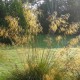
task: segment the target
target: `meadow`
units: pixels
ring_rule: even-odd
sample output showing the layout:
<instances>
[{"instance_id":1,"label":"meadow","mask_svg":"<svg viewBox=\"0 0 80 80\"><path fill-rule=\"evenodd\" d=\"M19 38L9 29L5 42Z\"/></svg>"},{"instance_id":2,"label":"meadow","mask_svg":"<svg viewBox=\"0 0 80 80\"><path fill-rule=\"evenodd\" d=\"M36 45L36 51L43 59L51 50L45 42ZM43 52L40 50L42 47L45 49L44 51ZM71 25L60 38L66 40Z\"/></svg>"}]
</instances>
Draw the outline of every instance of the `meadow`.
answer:
<instances>
[{"instance_id":1,"label":"meadow","mask_svg":"<svg viewBox=\"0 0 80 80\"><path fill-rule=\"evenodd\" d=\"M74 61L76 64L75 64L76 66L73 66L73 69L75 68L74 67L76 67L75 69L78 67L79 67L79 61L78 61L80 58L80 48L78 43L76 47L75 46L71 48L67 49L67 53L66 50L66 48L63 48L69 43L67 42L71 40L70 39L74 38L76 36L72 37L74 36L69 36L65 39L64 39L58 44L55 40L54 42L55 38L55 35L53 38L51 35L53 42L52 47L48 47L46 43L45 44L45 40L46 36L44 35L39 35L37 38L37 42L36 42L33 44L31 44L35 46L31 47L30 48L25 45L26 46L9 46L1 47L0 50L0 80L6 80L7 77L11 75L11 71L12 71L18 68L18 69L22 70L28 67L26 67L27 62L26 64L28 57L29 59L29 56L33 58L33 59L31 59L35 65L34 61L35 59L34 57L36 53L37 57L38 55L38 59L42 59L41 58L45 59L49 61L51 59L54 63L54 59L56 60L55 63L56 61L55 66L59 67L58 68L58 69L62 69L62 70L67 66L63 64L67 62L66 61L69 57L71 62L69 66L74 65ZM72 80L74 79L69 77L71 76L67 75L70 76L66 78L66 80ZM73 77L75 77L72 74L72 73L69 74ZM64 79L59 79L60 80L65 80L65 77ZM75 79L73 80L79 80L77 79L73 78ZM59 80L57 79L55 79L55 80ZM55 46L53 45L56 44ZM37 58L36 59L38 61ZM76 60L77 62L75 62ZM75 70L72 70L74 71L75 71ZM65 72L64 70L63 72ZM72 59L73 58L75 59Z\"/></svg>"}]
</instances>

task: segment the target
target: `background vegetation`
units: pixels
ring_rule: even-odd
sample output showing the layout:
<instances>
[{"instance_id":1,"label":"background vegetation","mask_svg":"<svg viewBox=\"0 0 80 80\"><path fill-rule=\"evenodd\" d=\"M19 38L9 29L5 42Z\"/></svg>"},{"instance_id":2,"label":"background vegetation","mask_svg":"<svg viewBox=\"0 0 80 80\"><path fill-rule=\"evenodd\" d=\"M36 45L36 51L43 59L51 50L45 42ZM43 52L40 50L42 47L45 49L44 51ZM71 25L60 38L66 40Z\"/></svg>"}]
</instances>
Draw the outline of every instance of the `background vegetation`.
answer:
<instances>
[{"instance_id":1,"label":"background vegetation","mask_svg":"<svg viewBox=\"0 0 80 80\"><path fill-rule=\"evenodd\" d=\"M0 0L0 80L80 80L80 35L80 14L79 16L80 10L79 11L80 4L79 6L80 1L78 0L74 1L76 0Z\"/></svg>"}]
</instances>

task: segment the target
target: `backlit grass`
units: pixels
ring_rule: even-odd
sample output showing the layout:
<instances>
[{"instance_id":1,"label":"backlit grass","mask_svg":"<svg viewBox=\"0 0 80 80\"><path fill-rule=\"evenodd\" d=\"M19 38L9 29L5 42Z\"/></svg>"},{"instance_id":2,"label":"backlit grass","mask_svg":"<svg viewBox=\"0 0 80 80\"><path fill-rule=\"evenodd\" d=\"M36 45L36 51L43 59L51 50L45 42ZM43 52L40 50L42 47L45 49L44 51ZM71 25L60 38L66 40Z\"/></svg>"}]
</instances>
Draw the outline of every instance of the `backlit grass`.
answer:
<instances>
[{"instance_id":1,"label":"backlit grass","mask_svg":"<svg viewBox=\"0 0 80 80\"><path fill-rule=\"evenodd\" d=\"M48 80L45 78L49 78L49 75L51 80L53 74L54 76L53 78L56 80L65 80L66 77L66 80L77 80L77 78L76 79L74 78L75 76L78 77L79 79L79 69L80 71L79 66L80 62L79 62L80 57L79 52L80 54L80 48L79 46L75 48L65 48L61 46L65 44L66 44L64 40L62 41L63 43L56 44L58 43L54 41L55 39L55 38L53 39L54 43L55 44L51 43L56 46L54 48L53 46L49 48L50 47L45 47L48 45L44 42L44 38L47 37L43 35L43 36L38 37L38 45L34 43L32 47L20 46L21 47L16 46L12 47L11 46L1 47L0 50L1 57L0 60L0 80L6 80L6 76L7 77L11 78L10 77L12 74L11 73L15 74L16 77L16 72L11 72L14 71L15 71L17 68L22 76L23 76L24 71L23 70L27 68L27 64L28 62L30 66L31 63L34 65L38 64L38 66L34 67L38 69L37 71L40 70L41 74L44 73L41 78L41 80L44 78L46 80ZM36 75L33 75L35 71L35 69L34 69L31 70L30 68L31 72L25 74L31 75L34 76ZM46 64L48 67L47 69L48 73L46 73L44 72L46 68L45 66L44 68L45 63L48 61L50 63ZM53 68L51 72L50 71L51 67L50 69L49 66L51 63L53 66ZM44 62L40 64L44 66L41 66L39 64L40 60L41 61ZM71 39L70 37L68 40L67 38L67 42ZM62 73L63 75L65 72L65 74L62 78ZM37 76L38 77L37 79L39 80L39 76ZM19 80L20 78L19 79L15 79L15 80ZM24 73L24 77L26 76ZM61 79L59 78L57 77L61 77ZM21 77L20 74L19 76ZM42 40L42 44L41 42ZM54 62L54 66L53 64ZM25 80L25 78L23 79ZM36 46L38 47L35 47ZM67 70L69 71L66 71ZM54 73L55 72L57 73ZM33 80L35 79L36 77Z\"/></svg>"}]
</instances>

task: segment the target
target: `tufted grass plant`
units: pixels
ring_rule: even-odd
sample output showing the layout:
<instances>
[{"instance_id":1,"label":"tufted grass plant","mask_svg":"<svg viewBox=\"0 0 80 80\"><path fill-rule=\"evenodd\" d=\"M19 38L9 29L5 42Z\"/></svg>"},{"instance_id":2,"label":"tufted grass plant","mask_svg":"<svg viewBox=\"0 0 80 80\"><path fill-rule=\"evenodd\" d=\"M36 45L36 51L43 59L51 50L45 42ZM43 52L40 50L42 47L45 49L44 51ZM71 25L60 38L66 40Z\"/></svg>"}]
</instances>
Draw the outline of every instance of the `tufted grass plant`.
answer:
<instances>
[{"instance_id":1,"label":"tufted grass plant","mask_svg":"<svg viewBox=\"0 0 80 80\"><path fill-rule=\"evenodd\" d=\"M38 48L31 46L25 49L19 49L17 50L19 54L18 55L21 61L22 61L23 69L19 69L20 66L15 67L15 70L11 72L11 76L8 77L7 80L79 80L79 75L80 67L79 63L80 64L79 60L80 58L79 54L80 52L80 47L77 47L78 49L71 47L76 44L76 41L72 44L70 41L68 45L61 49L52 49L50 46L49 41L51 44L51 38L49 36L46 38L46 42L49 47L45 49ZM76 39L72 39L72 41L77 40L78 40L77 42L78 44L79 39L80 41L79 36L78 36L76 37L74 38ZM60 40L62 38L55 38ZM48 44L47 42L48 40Z\"/></svg>"},{"instance_id":2,"label":"tufted grass plant","mask_svg":"<svg viewBox=\"0 0 80 80\"><path fill-rule=\"evenodd\" d=\"M19 59L20 58L21 59L23 64L21 65L23 65L23 69L21 70L17 67L19 66L15 67L15 68L16 69L11 72L11 76L8 77L7 80L43 80L45 75L49 73L49 72L52 68L54 64L53 58L54 57L49 54L50 50L47 50L47 51L39 49L39 50L36 48L32 48L30 49L29 47L29 49L25 51L23 49L22 53L21 53L21 49L20 51L18 50L18 54L20 52L21 54L18 55L20 55Z\"/></svg>"}]
</instances>

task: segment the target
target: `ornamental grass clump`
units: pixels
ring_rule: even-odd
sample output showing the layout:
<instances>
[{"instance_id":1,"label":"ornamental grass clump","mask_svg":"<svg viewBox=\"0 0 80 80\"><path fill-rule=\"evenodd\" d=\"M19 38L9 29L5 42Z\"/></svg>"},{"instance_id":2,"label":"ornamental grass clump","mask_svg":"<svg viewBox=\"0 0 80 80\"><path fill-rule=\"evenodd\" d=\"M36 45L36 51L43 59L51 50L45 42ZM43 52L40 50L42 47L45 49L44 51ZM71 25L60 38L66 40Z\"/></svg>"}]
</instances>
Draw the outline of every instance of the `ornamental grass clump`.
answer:
<instances>
[{"instance_id":1,"label":"ornamental grass clump","mask_svg":"<svg viewBox=\"0 0 80 80\"><path fill-rule=\"evenodd\" d=\"M68 43L68 47L73 47L77 45L80 46L78 45L80 41L80 40L79 36L75 36L77 37L71 39Z\"/></svg>"},{"instance_id":2,"label":"ornamental grass clump","mask_svg":"<svg viewBox=\"0 0 80 80\"><path fill-rule=\"evenodd\" d=\"M20 70L18 67L14 68L16 69L11 72L11 76L6 79L9 80L45 80L43 79L47 80L46 77L47 76L49 72L52 68L54 64L54 61L52 59L54 58L47 53L46 55L46 52L45 52L40 49L39 51L36 49L37 50L33 49L29 51L33 53L26 54L26 59L27 60L23 61L24 66L23 64L24 69Z\"/></svg>"},{"instance_id":3,"label":"ornamental grass clump","mask_svg":"<svg viewBox=\"0 0 80 80\"><path fill-rule=\"evenodd\" d=\"M55 13L51 15L51 18L49 18L50 24L49 28L50 26L49 32L53 31L53 32L57 34L68 35L72 35L78 33L78 31L80 27L80 22L75 22L69 23L68 21L70 14L60 15L62 16L58 17L56 12L53 12Z\"/></svg>"},{"instance_id":4,"label":"ornamental grass clump","mask_svg":"<svg viewBox=\"0 0 80 80\"><path fill-rule=\"evenodd\" d=\"M24 17L25 17L26 23L27 24L27 27L26 30L28 34L33 34L33 35L36 35L42 31L42 28L38 20L37 15L36 13L34 13L34 11L29 9L28 7L23 9ZM35 12L36 12L36 11Z\"/></svg>"},{"instance_id":5,"label":"ornamental grass clump","mask_svg":"<svg viewBox=\"0 0 80 80\"><path fill-rule=\"evenodd\" d=\"M80 64L80 57L79 52L80 54L80 50L79 48L75 49L76 48L70 48L70 46L67 46L61 49L57 48L59 49L54 49L54 50L50 48L43 49L37 48L31 48L31 47L27 49L19 49L17 50L19 54L21 62L22 62L21 64L23 65L23 69L19 69L17 65L17 67L15 67L15 70L11 72L11 76L8 77L7 80L79 80ZM50 40L52 39L47 39Z\"/></svg>"},{"instance_id":6,"label":"ornamental grass clump","mask_svg":"<svg viewBox=\"0 0 80 80\"><path fill-rule=\"evenodd\" d=\"M5 28L3 25L0 29L0 37L2 40L3 41L5 42L2 42L7 44L8 43L11 45L20 45L21 43L21 45L29 43L33 38L34 41L34 36L35 36L42 31L42 28L40 24L39 23L38 18L37 20L37 15L35 15L35 13L27 7L26 9L24 8L23 10L23 14L25 19L26 25L25 24L25 29L23 29L21 25L19 23L19 18L17 17L15 17L8 15L5 17L6 22L8 26Z\"/></svg>"}]
</instances>

